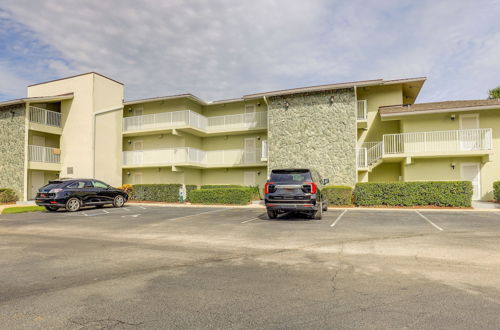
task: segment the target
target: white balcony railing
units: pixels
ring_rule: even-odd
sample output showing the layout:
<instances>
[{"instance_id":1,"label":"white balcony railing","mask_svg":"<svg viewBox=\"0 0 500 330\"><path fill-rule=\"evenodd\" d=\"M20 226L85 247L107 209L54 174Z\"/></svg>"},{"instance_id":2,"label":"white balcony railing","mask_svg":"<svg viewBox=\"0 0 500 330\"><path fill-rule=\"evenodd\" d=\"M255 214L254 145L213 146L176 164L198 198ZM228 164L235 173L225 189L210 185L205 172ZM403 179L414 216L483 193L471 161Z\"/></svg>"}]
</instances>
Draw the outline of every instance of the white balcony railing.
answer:
<instances>
[{"instance_id":1,"label":"white balcony railing","mask_svg":"<svg viewBox=\"0 0 500 330\"><path fill-rule=\"evenodd\" d=\"M260 147L250 151L249 150L237 149L206 151L194 148L185 147L173 148L127 151L123 151L123 165L167 165L184 164L188 163L202 166L219 165L232 165L257 164L262 162L260 158L261 152Z\"/></svg>"},{"instance_id":2,"label":"white balcony railing","mask_svg":"<svg viewBox=\"0 0 500 330\"><path fill-rule=\"evenodd\" d=\"M50 163L60 163L60 149L56 148L45 147L41 146L29 145L28 148L28 156L29 161L37 162Z\"/></svg>"},{"instance_id":3,"label":"white balcony railing","mask_svg":"<svg viewBox=\"0 0 500 330\"><path fill-rule=\"evenodd\" d=\"M367 100L359 100L358 99L356 108L357 118L358 121L366 121L367 119Z\"/></svg>"},{"instance_id":4,"label":"white balcony railing","mask_svg":"<svg viewBox=\"0 0 500 330\"><path fill-rule=\"evenodd\" d=\"M367 148L357 148L356 151L356 160L357 168L359 169L363 169L368 167L367 158Z\"/></svg>"},{"instance_id":5,"label":"white balcony railing","mask_svg":"<svg viewBox=\"0 0 500 330\"><path fill-rule=\"evenodd\" d=\"M38 123L40 124L57 127L61 127L61 113L48 110L41 108L30 106L29 109L29 118L30 122Z\"/></svg>"},{"instance_id":6,"label":"white balcony railing","mask_svg":"<svg viewBox=\"0 0 500 330\"><path fill-rule=\"evenodd\" d=\"M189 126L202 131L207 132L228 131L235 130L258 129L267 127L267 112L259 112L231 115L211 117L206 117L196 112L189 110L184 110L180 111L156 113L154 114L128 117L123 118L123 131L147 130L158 129L169 129L185 127Z\"/></svg>"},{"instance_id":7,"label":"white balcony railing","mask_svg":"<svg viewBox=\"0 0 500 330\"><path fill-rule=\"evenodd\" d=\"M383 136L383 153L388 155L401 154L429 154L456 153L472 151L484 151L492 149L492 128L485 128L483 129L473 129L442 131L418 132L395 134L387 134Z\"/></svg>"}]
</instances>

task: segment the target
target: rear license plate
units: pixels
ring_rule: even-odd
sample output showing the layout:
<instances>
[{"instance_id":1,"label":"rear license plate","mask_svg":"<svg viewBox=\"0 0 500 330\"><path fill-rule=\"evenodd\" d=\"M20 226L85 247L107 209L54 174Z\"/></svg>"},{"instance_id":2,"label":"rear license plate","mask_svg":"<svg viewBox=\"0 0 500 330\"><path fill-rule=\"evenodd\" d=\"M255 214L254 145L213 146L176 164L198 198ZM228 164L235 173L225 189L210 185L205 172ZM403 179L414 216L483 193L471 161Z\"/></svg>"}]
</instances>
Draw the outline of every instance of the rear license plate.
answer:
<instances>
[{"instance_id":1,"label":"rear license plate","mask_svg":"<svg viewBox=\"0 0 500 330\"><path fill-rule=\"evenodd\" d=\"M40 194L40 197L44 198L48 196L44 194Z\"/></svg>"}]
</instances>

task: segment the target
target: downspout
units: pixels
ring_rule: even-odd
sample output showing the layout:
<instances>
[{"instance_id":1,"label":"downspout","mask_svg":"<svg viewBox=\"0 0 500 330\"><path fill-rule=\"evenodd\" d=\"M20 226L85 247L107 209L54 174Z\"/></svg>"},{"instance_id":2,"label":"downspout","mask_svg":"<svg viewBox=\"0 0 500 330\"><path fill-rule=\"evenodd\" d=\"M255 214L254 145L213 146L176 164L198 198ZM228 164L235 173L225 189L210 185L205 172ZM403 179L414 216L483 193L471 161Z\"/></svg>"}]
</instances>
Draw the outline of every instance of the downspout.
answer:
<instances>
[{"instance_id":1,"label":"downspout","mask_svg":"<svg viewBox=\"0 0 500 330\"><path fill-rule=\"evenodd\" d=\"M266 96L263 96L263 99L266 105L267 109L267 149L267 166L266 181L269 176L270 170L269 165L270 153L269 154L270 147L269 149L270 143L269 124L269 104L267 99Z\"/></svg>"},{"instance_id":2,"label":"downspout","mask_svg":"<svg viewBox=\"0 0 500 330\"><path fill-rule=\"evenodd\" d=\"M25 102L25 125L24 146L24 168L23 177L24 175L23 182L24 189L23 194L23 201L28 201L28 165L29 159L28 155L29 151L28 146L29 140L28 142L29 128L29 102Z\"/></svg>"},{"instance_id":3,"label":"downspout","mask_svg":"<svg viewBox=\"0 0 500 330\"><path fill-rule=\"evenodd\" d=\"M354 85L355 105L355 123L354 127L355 133L354 131L355 143L355 164L354 183L356 184L358 181L358 172L357 165L358 167L357 160L357 152L356 148L358 148L358 144L357 127L357 122L358 108L357 110L358 105L357 101L358 101L357 91L357 87L358 86ZM369 173L365 174L368 175L368 174Z\"/></svg>"}]
</instances>

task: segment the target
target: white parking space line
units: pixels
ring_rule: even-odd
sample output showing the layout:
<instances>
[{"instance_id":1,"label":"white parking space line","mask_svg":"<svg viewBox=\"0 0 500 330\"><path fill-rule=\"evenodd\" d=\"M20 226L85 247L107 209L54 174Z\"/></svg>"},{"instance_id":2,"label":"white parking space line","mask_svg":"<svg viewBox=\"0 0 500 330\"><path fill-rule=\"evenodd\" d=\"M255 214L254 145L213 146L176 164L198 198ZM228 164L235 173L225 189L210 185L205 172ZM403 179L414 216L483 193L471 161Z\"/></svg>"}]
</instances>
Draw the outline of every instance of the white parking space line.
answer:
<instances>
[{"instance_id":1,"label":"white parking space line","mask_svg":"<svg viewBox=\"0 0 500 330\"><path fill-rule=\"evenodd\" d=\"M437 230L442 231L443 231L443 228L440 227L430 220L425 216L419 212L420 211L415 210L416 213L425 220L437 229Z\"/></svg>"},{"instance_id":2,"label":"white parking space line","mask_svg":"<svg viewBox=\"0 0 500 330\"><path fill-rule=\"evenodd\" d=\"M334 227L340 220L347 211L347 209L345 209L336 219L330 226L330 227Z\"/></svg>"},{"instance_id":3,"label":"white parking space line","mask_svg":"<svg viewBox=\"0 0 500 330\"><path fill-rule=\"evenodd\" d=\"M232 210L229 208L227 209L221 209L208 211L195 214L180 217L176 218L168 219L165 219L170 221L175 220L183 219L200 215L205 214L211 213L220 212L228 210Z\"/></svg>"},{"instance_id":4,"label":"white parking space line","mask_svg":"<svg viewBox=\"0 0 500 330\"><path fill-rule=\"evenodd\" d=\"M256 218L252 218L241 222L242 224L250 222L255 220L259 220L261 218L257 217L254 217Z\"/></svg>"}]
</instances>

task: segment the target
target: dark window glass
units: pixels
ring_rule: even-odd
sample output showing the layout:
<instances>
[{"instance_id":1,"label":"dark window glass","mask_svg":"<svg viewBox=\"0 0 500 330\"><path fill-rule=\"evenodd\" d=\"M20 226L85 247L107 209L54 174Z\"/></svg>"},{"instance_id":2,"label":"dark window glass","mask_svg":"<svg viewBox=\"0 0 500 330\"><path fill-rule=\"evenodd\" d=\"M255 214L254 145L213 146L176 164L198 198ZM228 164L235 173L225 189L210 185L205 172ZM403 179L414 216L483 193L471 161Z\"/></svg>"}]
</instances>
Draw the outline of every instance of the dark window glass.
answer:
<instances>
[{"instance_id":1,"label":"dark window glass","mask_svg":"<svg viewBox=\"0 0 500 330\"><path fill-rule=\"evenodd\" d=\"M301 183L305 181L312 181L310 172L272 172L270 177L270 181L275 182L294 182Z\"/></svg>"},{"instance_id":2,"label":"dark window glass","mask_svg":"<svg viewBox=\"0 0 500 330\"><path fill-rule=\"evenodd\" d=\"M102 188L107 189L108 187L108 185L102 182L98 181L93 181L93 184L95 188Z\"/></svg>"}]
</instances>

